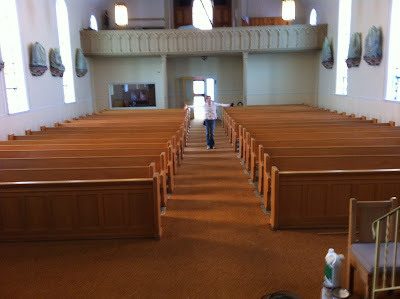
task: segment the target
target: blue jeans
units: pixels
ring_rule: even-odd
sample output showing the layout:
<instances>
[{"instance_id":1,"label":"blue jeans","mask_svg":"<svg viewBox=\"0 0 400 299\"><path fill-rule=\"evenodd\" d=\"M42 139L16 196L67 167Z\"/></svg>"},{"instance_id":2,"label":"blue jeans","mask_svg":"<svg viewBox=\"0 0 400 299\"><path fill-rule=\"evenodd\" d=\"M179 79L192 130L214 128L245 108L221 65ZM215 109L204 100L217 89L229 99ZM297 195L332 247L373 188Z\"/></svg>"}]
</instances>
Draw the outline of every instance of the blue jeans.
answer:
<instances>
[{"instance_id":1,"label":"blue jeans","mask_svg":"<svg viewBox=\"0 0 400 299\"><path fill-rule=\"evenodd\" d=\"M212 148L215 145L214 140L214 136L215 120L205 120L205 126L206 134L207 146Z\"/></svg>"}]
</instances>

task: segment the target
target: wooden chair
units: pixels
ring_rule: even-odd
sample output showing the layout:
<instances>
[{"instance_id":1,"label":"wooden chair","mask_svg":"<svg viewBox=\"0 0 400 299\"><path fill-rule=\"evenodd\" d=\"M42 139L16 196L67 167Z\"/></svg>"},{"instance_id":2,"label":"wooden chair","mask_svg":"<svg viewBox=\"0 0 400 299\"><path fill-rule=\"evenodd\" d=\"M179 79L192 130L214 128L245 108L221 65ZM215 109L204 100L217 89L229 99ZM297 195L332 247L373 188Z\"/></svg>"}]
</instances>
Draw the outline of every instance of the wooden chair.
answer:
<instances>
[{"instance_id":1,"label":"wooden chair","mask_svg":"<svg viewBox=\"0 0 400 299\"><path fill-rule=\"evenodd\" d=\"M398 206L398 200L393 196L390 200L382 201L358 201L352 197L350 200L349 225L348 248L348 265L347 269L348 273L348 288L352 293L354 284L354 272L357 271L365 285L364 294L365 298L369 298L372 293L373 276L375 265L375 244L371 227L373 222L377 219ZM388 229L393 233L393 223L390 223ZM382 230L387 228L385 227L381 227ZM380 262L378 266L382 266Z\"/></svg>"},{"instance_id":2,"label":"wooden chair","mask_svg":"<svg viewBox=\"0 0 400 299\"><path fill-rule=\"evenodd\" d=\"M399 247L398 238L398 233L400 214L400 207L397 207L388 213L375 220L372 225L372 229L375 239L375 263L373 279L372 293L371 298L374 299L377 292L390 292L400 289L400 281L399 277L400 267L400 257L398 247ZM392 230L388 229L383 231L382 227L389 227L392 226Z\"/></svg>"}]
</instances>

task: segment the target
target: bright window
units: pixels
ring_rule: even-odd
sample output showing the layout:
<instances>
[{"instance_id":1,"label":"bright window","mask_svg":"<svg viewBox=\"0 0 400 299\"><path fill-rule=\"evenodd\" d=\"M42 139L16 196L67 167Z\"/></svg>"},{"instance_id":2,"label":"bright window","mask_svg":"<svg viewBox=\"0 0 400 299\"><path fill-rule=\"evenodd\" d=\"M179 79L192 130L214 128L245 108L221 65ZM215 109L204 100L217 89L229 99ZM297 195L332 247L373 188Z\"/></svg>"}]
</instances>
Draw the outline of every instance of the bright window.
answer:
<instances>
[{"instance_id":1,"label":"bright window","mask_svg":"<svg viewBox=\"0 0 400 299\"><path fill-rule=\"evenodd\" d=\"M202 77L198 77L198 79L194 80L193 83L193 92L194 98L193 105L196 106L201 106L204 104L206 95L210 96L212 101L214 101L215 97L215 79L211 78L207 78L205 79ZM203 118L204 114L202 110L200 109L195 109L194 114L195 118Z\"/></svg>"},{"instance_id":2,"label":"bright window","mask_svg":"<svg viewBox=\"0 0 400 299\"><path fill-rule=\"evenodd\" d=\"M127 26L128 24L128 13L127 6L124 4L115 3L115 23L119 26Z\"/></svg>"},{"instance_id":3,"label":"bright window","mask_svg":"<svg viewBox=\"0 0 400 299\"><path fill-rule=\"evenodd\" d=\"M392 0L391 19L390 25L389 48L388 62L387 79L387 84L386 99L391 100L400 100L399 82L400 76L400 12L400 0Z\"/></svg>"},{"instance_id":4,"label":"bright window","mask_svg":"<svg viewBox=\"0 0 400 299\"><path fill-rule=\"evenodd\" d=\"M212 29L213 12L213 8L212 4L210 0L193 0L192 14L193 26L195 27L203 30Z\"/></svg>"},{"instance_id":5,"label":"bright window","mask_svg":"<svg viewBox=\"0 0 400 299\"><path fill-rule=\"evenodd\" d=\"M90 20L90 28L93 30L98 31L98 26L96 17L93 15L91 15Z\"/></svg>"},{"instance_id":6,"label":"bright window","mask_svg":"<svg viewBox=\"0 0 400 299\"><path fill-rule=\"evenodd\" d=\"M337 66L336 81L336 94L343 95L347 95L348 76L348 72L347 65L345 61L347 57L350 39L351 19L351 12L352 0L339 0L339 9L338 32L338 36L337 57L336 62Z\"/></svg>"},{"instance_id":7,"label":"bright window","mask_svg":"<svg viewBox=\"0 0 400 299\"><path fill-rule=\"evenodd\" d=\"M313 8L311 11L310 15L310 19L309 21L310 25L315 26L317 25L317 13L315 9Z\"/></svg>"},{"instance_id":8,"label":"bright window","mask_svg":"<svg viewBox=\"0 0 400 299\"><path fill-rule=\"evenodd\" d=\"M75 102L75 98L74 79L72 59L69 27L68 12L66 5L64 0L57 0L56 4L57 20L59 42L61 58L65 66L65 70L63 78L64 100L65 103L70 103Z\"/></svg>"},{"instance_id":9,"label":"bright window","mask_svg":"<svg viewBox=\"0 0 400 299\"><path fill-rule=\"evenodd\" d=\"M5 79L8 113L12 114L29 110L25 78L22 55L22 51L17 10L16 4L15 0L0 1L0 42L2 55L2 59L5 64L4 73Z\"/></svg>"},{"instance_id":10,"label":"bright window","mask_svg":"<svg viewBox=\"0 0 400 299\"><path fill-rule=\"evenodd\" d=\"M193 81L193 93L196 94L200 94L204 95L205 91L205 87L204 80L195 80L197 81Z\"/></svg>"},{"instance_id":11,"label":"bright window","mask_svg":"<svg viewBox=\"0 0 400 299\"><path fill-rule=\"evenodd\" d=\"M193 81L193 94L194 96L193 101L193 105L196 106L201 106L204 104L206 91L205 90L205 82L203 78L201 79L197 79ZM196 118L200 118L204 117L204 113L203 113L202 109L195 109L194 112L194 117Z\"/></svg>"},{"instance_id":12,"label":"bright window","mask_svg":"<svg viewBox=\"0 0 400 299\"><path fill-rule=\"evenodd\" d=\"M208 94L211 98L213 102L215 98L215 93L214 89L215 81L213 78L207 78L206 81L206 86L207 92L206 90L207 96Z\"/></svg>"}]
</instances>

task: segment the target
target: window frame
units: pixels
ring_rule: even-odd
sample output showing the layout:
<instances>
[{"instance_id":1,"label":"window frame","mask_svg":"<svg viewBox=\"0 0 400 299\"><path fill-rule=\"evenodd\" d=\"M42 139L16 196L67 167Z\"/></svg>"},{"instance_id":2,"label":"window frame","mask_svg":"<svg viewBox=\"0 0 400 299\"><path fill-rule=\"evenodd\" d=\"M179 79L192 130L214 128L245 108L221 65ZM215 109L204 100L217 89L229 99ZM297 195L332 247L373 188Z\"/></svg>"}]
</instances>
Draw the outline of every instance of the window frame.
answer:
<instances>
[{"instance_id":1,"label":"window frame","mask_svg":"<svg viewBox=\"0 0 400 299\"><path fill-rule=\"evenodd\" d=\"M318 15L316 9L314 8L313 7L310 13L309 22L309 24L312 26L316 26L318 24L318 20L317 19ZM315 20L315 23L312 23L312 17L314 22Z\"/></svg>"},{"instance_id":2,"label":"window frame","mask_svg":"<svg viewBox=\"0 0 400 299\"><path fill-rule=\"evenodd\" d=\"M62 80L64 104L71 104L76 103L76 98L74 70L73 55L72 56L71 36L69 22L68 8L66 4L65 0L56 0L56 15L57 23L58 41L62 60L65 67L64 76L63 74ZM61 15L61 8L66 15ZM60 29L60 25L65 26ZM62 20L60 20L60 15L61 17ZM67 35L67 37L62 35ZM66 32L60 31L62 30Z\"/></svg>"},{"instance_id":3,"label":"window frame","mask_svg":"<svg viewBox=\"0 0 400 299\"><path fill-rule=\"evenodd\" d=\"M89 26L92 30L97 31L98 31L98 24L96 16L93 14L91 14L89 20L89 24L90 24ZM97 27L95 28L92 27L94 22L94 24L96 25L94 27ZM93 19L95 21L93 22Z\"/></svg>"},{"instance_id":4,"label":"window frame","mask_svg":"<svg viewBox=\"0 0 400 299\"><path fill-rule=\"evenodd\" d=\"M348 96L348 69L345 60L347 57L349 47L350 39L351 28L352 18L352 0L339 0L338 27L337 45L336 62L336 71L335 94L337 95ZM343 19L343 17L348 17L348 19ZM339 81L342 80L342 82Z\"/></svg>"},{"instance_id":5,"label":"window frame","mask_svg":"<svg viewBox=\"0 0 400 299\"><path fill-rule=\"evenodd\" d=\"M400 30L398 27L400 24L400 0L392 0L391 7L391 14L389 26L388 51L387 50L388 59L386 71L385 94L385 100L397 102L400 102L400 78L399 80L400 72L400 41L396 38L400 34ZM397 84L397 91L394 90Z\"/></svg>"},{"instance_id":6,"label":"window frame","mask_svg":"<svg viewBox=\"0 0 400 299\"><path fill-rule=\"evenodd\" d=\"M2 43L0 39L0 50L5 66L1 73L5 80L1 80L1 84L3 85L2 90L4 90L4 103L5 113L8 115L13 115L30 111L30 104L27 85L25 67L26 63L22 48L22 40L20 32L20 26L18 10L18 6L16 0L9 0L8 7L2 7L3 13L9 16L8 20L3 20L3 22L14 22L11 26L8 24L7 28L11 27L15 29L12 33L9 29L5 30L13 37L11 42ZM7 78L7 70L10 64L16 65L13 71L15 77L15 87L7 86L7 81L11 80ZM22 97L22 101L15 106L23 108L21 109L10 109L10 105L11 95L11 90L14 90L14 94L18 93L17 97L20 98ZM7 57L8 54L4 54L4 52L17 52L21 54L13 57ZM6 49L7 46L11 49ZM3 4L7 2L3 2ZM3 11L7 10L7 12Z\"/></svg>"},{"instance_id":7,"label":"window frame","mask_svg":"<svg viewBox=\"0 0 400 299\"><path fill-rule=\"evenodd\" d=\"M204 30L209 30L213 29L213 2L210 0L202 0L207 2L206 4L200 0L193 0L192 5L192 22L193 26L199 29ZM206 19L202 20L202 24L200 25L200 22L196 25L199 25L199 26L196 26L195 21L197 18L196 14L195 9L197 9L197 5L199 8L201 3L205 14L202 16L207 18L207 21ZM209 12L210 16L207 12L206 8L211 8ZM207 22L207 26L201 27L202 26L206 24ZM196 13L200 14L200 11Z\"/></svg>"}]
</instances>

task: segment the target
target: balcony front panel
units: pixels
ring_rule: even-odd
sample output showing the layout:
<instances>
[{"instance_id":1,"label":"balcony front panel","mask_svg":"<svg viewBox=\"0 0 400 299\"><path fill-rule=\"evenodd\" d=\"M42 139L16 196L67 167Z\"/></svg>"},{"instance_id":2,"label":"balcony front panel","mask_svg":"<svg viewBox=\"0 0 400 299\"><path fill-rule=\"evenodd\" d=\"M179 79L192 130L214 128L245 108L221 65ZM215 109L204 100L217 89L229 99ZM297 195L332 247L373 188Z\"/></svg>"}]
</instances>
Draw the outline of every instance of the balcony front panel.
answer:
<instances>
[{"instance_id":1,"label":"balcony front panel","mask_svg":"<svg viewBox=\"0 0 400 299\"><path fill-rule=\"evenodd\" d=\"M138 56L171 54L180 55L252 52L285 51L317 50L322 48L323 41L327 33L327 25L323 24L317 26L299 25L220 28L206 31L196 30L182 30L178 29L164 30L129 30L81 31L81 43L85 55L106 55L127 56L134 55Z\"/></svg>"}]
</instances>

